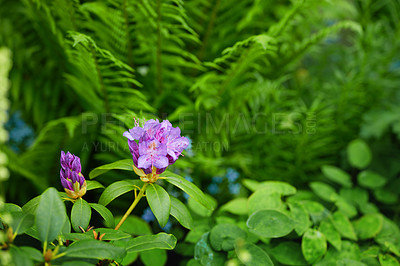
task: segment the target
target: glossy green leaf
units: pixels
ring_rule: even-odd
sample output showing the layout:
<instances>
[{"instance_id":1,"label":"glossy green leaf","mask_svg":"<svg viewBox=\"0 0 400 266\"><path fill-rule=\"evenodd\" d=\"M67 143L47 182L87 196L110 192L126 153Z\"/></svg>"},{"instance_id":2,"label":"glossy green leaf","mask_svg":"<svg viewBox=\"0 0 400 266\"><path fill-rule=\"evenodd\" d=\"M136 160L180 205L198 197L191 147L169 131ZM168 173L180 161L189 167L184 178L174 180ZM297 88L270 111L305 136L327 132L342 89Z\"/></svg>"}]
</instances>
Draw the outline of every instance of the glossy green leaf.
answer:
<instances>
[{"instance_id":1,"label":"glossy green leaf","mask_svg":"<svg viewBox=\"0 0 400 266\"><path fill-rule=\"evenodd\" d=\"M254 213L249 217L247 221L247 225L251 232L259 236L269 238L276 238L284 236L290 233L294 228L294 222L288 217L284 214L278 211L272 210L261 210Z\"/></svg>"},{"instance_id":2,"label":"glossy green leaf","mask_svg":"<svg viewBox=\"0 0 400 266\"><path fill-rule=\"evenodd\" d=\"M140 252L140 257L145 266L164 266L167 260L167 254L165 250L155 249L151 250L149 250Z\"/></svg>"},{"instance_id":3,"label":"glossy green leaf","mask_svg":"<svg viewBox=\"0 0 400 266\"><path fill-rule=\"evenodd\" d=\"M121 180L123 181L118 181L113 183L106 188L101 195L99 200L99 204L106 206L107 205L116 198L139 187L143 186L143 182L139 180Z\"/></svg>"},{"instance_id":4,"label":"glossy green leaf","mask_svg":"<svg viewBox=\"0 0 400 266\"><path fill-rule=\"evenodd\" d=\"M320 231L313 229L308 229L304 234L302 238L302 241L301 246L303 255L306 260L309 264L312 264L318 261L325 254L327 250L327 246L326 237Z\"/></svg>"},{"instance_id":5,"label":"glossy green leaf","mask_svg":"<svg viewBox=\"0 0 400 266\"><path fill-rule=\"evenodd\" d=\"M89 224L91 217L91 210L90 206L86 201L81 198L80 198L75 201L75 202L72 208L71 213L71 222L73 229L77 232L81 232L81 229L78 227L82 227L85 231L86 230Z\"/></svg>"},{"instance_id":6,"label":"glossy green leaf","mask_svg":"<svg viewBox=\"0 0 400 266\"><path fill-rule=\"evenodd\" d=\"M229 251L233 249L235 242L239 239L245 239L247 235L246 232L241 229L237 226L233 224L219 224L214 226L210 232L209 239L212 248L217 251Z\"/></svg>"},{"instance_id":7,"label":"glossy green leaf","mask_svg":"<svg viewBox=\"0 0 400 266\"><path fill-rule=\"evenodd\" d=\"M297 234L300 236L311 226L311 221L310 223L309 215L305 207L297 202L294 202L289 204L290 211L292 220L294 221L294 228Z\"/></svg>"},{"instance_id":8,"label":"glossy green leaf","mask_svg":"<svg viewBox=\"0 0 400 266\"><path fill-rule=\"evenodd\" d=\"M34 215L36 214L36 210L39 204L41 195L40 197L40 195L36 197L27 202L23 207L22 205L22 209L24 213L28 213Z\"/></svg>"},{"instance_id":9,"label":"glossy green leaf","mask_svg":"<svg viewBox=\"0 0 400 266\"><path fill-rule=\"evenodd\" d=\"M159 233L155 235L148 235L135 237L135 238L128 241L124 245L126 248L127 252L139 252L147 250L158 249L165 249L169 250L174 249L176 244L177 240L172 234L160 233Z\"/></svg>"},{"instance_id":10,"label":"glossy green leaf","mask_svg":"<svg viewBox=\"0 0 400 266\"><path fill-rule=\"evenodd\" d=\"M380 188L386 184L387 180L386 178L374 172L369 170L365 170L365 171L360 172L357 177L358 182L361 186L372 189Z\"/></svg>"},{"instance_id":11,"label":"glossy green leaf","mask_svg":"<svg viewBox=\"0 0 400 266\"><path fill-rule=\"evenodd\" d=\"M194 258L202 264L200 265L211 266L221 266L225 265L226 259L225 255L223 253L214 251L211 247L208 238L209 240L209 232L203 234L200 239L195 245Z\"/></svg>"},{"instance_id":12,"label":"glossy green leaf","mask_svg":"<svg viewBox=\"0 0 400 266\"><path fill-rule=\"evenodd\" d=\"M235 251L239 259L244 265L249 266L256 266L260 265L267 266L272 266L274 265L269 256L268 253L261 248L251 243L246 243L240 244L240 243L236 245L235 246Z\"/></svg>"},{"instance_id":13,"label":"glossy green leaf","mask_svg":"<svg viewBox=\"0 0 400 266\"><path fill-rule=\"evenodd\" d=\"M400 265L399 261L394 257L388 254L382 255L384 254L379 254L379 261L381 265L382 266L396 266Z\"/></svg>"},{"instance_id":14,"label":"glossy green leaf","mask_svg":"<svg viewBox=\"0 0 400 266\"><path fill-rule=\"evenodd\" d=\"M325 165L321 167L322 172L326 178L327 177L330 180L339 184L347 188L353 187L352 186L351 177L349 174L337 167L328 165Z\"/></svg>"},{"instance_id":15,"label":"glossy green leaf","mask_svg":"<svg viewBox=\"0 0 400 266\"><path fill-rule=\"evenodd\" d=\"M171 202L171 208L170 213L174 218L178 220L181 225L189 229L191 229L193 225L193 220L191 215L185 204L184 204L176 198L172 196L170 196Z\"/></svg>"},{"instance_id":16,"label":"glossy green leaf","mask_svg":"<svg viewBox=\"0 0 400 266\"><path fill-rule=\"evenodd\" d=\"M247 208L247 203L248 199L246 198L236 198L232 200L231 200L222 206L221 206L220 210L229 212L233 214L240 215L245 215L248 213Z\"/></svg>"},{"instance_id":17,"label":"glossy green leaf","mask_svg":"<svg viewBox=\"0 0 400 266\"><path fill-rule=\"evenodd\" d=\"M357 236L356 235L353 227L347 216L339 212L335 212L332 216L331 220L333 225L338 232L344 237L353 240L357 240Z\"/></svg>"},{"instance_id":18,"label":"glossy green leaf","mask_svg":"<svg viewBox=\"0 0 400 266\"><path fill-rule=\"evenodd\" d=\"M118 161L117 161L113 163L107 164L96 168L92 170L89 174L89 178L92 179L111 170L124 170L133 171L133 163L132 159L126 159Z\"/></svg>"},{"instance_id":19,"label":"glossy green leaf","mask_svg":"<svg viewBox=\"0 0 400 266\"><path fill-rule=\"evenodd\" d=\"M249 214L251 214L259 210L272 209L278 210L282 208L283 207L283 203L281 200L281 194L280 194L276 192L270 192L268 188L260 188L262 189L257 189L248 199L248 210Z\"/></svg>"},{"instance_id":20,"label":"glossy green leaf","mask_svg":"<svg viewBox=\"0 0 400 266\"><path fill-rule=\"evenodd\" d=\"M214 209L212 204L201 190L196 186L192 183L188 181L184 178L171 172L167 171L161 174L162 177L166 177L166 181L179 188L185 192L191 197L198 202L207 208L211 210L213 210Z\"/></svg>"},{"instance_id":21,"label":"glossy green leaf","mask_svg":"<svg viewBox=\"0 0 400 266\"><path fill-rule=\"evenodd\" d=\"M357 168L361 169L367 167L371 161L372 157L371 151L367 144L362 140L360 139L356 139L349 143L347 147L347 151L348 159L351 165Z\"/></svg>"},{"instance_id":22,"label":"glossy green leaf","mask_svg":"<svg viewBox=\"0 0 400 266\"><path fill-rule=\"evenodd\" d=\"M102 205L94 203L89 203L90 207L92 208L102 216L105 222L105 225L108 227L115 227L115 221L113 215L109 209Z\"/></svg>"},{"instance_id":23,"label":"glossy green leaf","mask_svg":"<svg viewBox=\"0 0 400 266\"><path fill-rule=\"evenodd\" d=\"M311 190L319 197L324 200L329 202L333 202L339 198L337 197L339 197L334 189L330 186L324 183L320 182L311 182L310 185Z\"/></svg>"},{"instance_id":24,"label":"glossy green leaf","mask_svg":"<svg viewBox=\"0 0 400 266\"><path fill-rule=\"evenodd\" d=\"M12 220L10 224L9 224L12 229L13 229L13 233L17 234L17 235L25 233L30 227L34 225L35 221L34 222L34 217L33 215L28 213L24 213L21 211L17 212L11 212Z\"/></svg>"},{"instance_id":25,"label":"glossy green leaf","mask_svg":"<svg viewBox=\"0 0 400 266\"><path fill-rule=\"evenodd\" d=\"M262 189L267 190L271 193L277 193L283 196L285 196L292 195L296 193L296 188L289 184L285 182L279 181L266 181L259 183L258 186L257 185L256 190Z\"/></svg>"},{"instance_id":26,"label":"glossy green leaf","mask_svg":"<svg viewBox=\"0 0 400 266\"><path fill-rule=\"evenodd\" d=\"M386 204L393 204L397 203L398 199L398 194L396 194L393 192L387 189L382 188L380 189L374 189L374 196L378 201L383 203Z\"/></svg>"},{"instance_id":27,"label":"glossy green leaf","mask_svg":"<svg viewBox=\"0 0 400 266\"><path fill-rule=\"evenodd\" d=\"M104 186L100 183L97 181L86 180L87 186L86 191L87 189L87 191L96 189L100 188L104 188Z\"/></svg>"},{"instance_id":28,"label":"glossy green leaf","mask_svg":"<svg viewBox=\"0 0 400 266\"><path fill-rule=\"evenodd\" d=\"M12 260L13 264L11 265L20 266L33 266L34 264L29 255L29 254L26 253L18 247L14 245L10 247L10 253Z\"/></svg>"},{"instance_id":29,"label":"glossy green leaf","mask_svg":"<svg viewBox=\"0 0 400 266\"><path fill-rule=\"evenodd\" d=\"M97 240L80 240L82 241L77 241L66 248L65 252L67 257L82 258L105 259L112 259L122 257L126 254L124 248L118 247L106 242Z\"/></svg>"},{"instance_id":30,"label":"glossy green leaf","mask_svg":"<svg viewBox=\"0 0 400 266\"><path fill-rule=\"evenodd\" d=\"M121 226L119 229L127 233L134 235L148 235L152 234L152 231L148 223L144 221L144 220L136 216L130 215ZM122 216L118 216L120 217L115 217L115 224L117 224L121 220Z\"/></svg>"},{"instance_id":31,"label":"glossy green leaf","mask_svg":"<svg viewBox=\"0 0 400 266\"><path fill-rule=\"evenodd\" d=\"M381 214L367 214L369 215L365 215L353 223L354 228L357 235L359 239L364 240L369 238L373 238L378 235L378 233L382 230L383 224L383 218Z\"/></svg>"},{"instance_id":32,"label":"glossy green leaf","mask_svg":"<svg viewBox=\"0 0 400 266\"><path fill-rule=\"evenodd\" d=\"M146 190L146 197L149 205L152 211L159 223L161 227L165 227L168 221L170 213L171 205L171 201L168 193L160 186L156 184L149 184L149 185Z\"/></svg>"},{"instance_id":33,"label":"glossy green leaf","mask_svg":"<svg viewBox=\"0 0 400 266\"><path fill-rule=\"evenodd\" d=\"M324 234L328 242L339 251L341 250L341 243L342 243L340 234L337 231L332 224L328 221L322 221L320 225L319 231Z\"/></svg>"},{"instance_id":34,"label":"glossy green leaf","mask_svg":"<svg viewBox=\"0 0 400 266\"><path fill-rule=\"evenodd\" d=\"M306 265L307 263L304 258L302 252L301 245L298 243L290 241L283 241L285 242L280 242L276 247L272 248L270 253L278 262L283 264L286 265Z\"/></svg>"},{"instance_id":35,"label":"glossy green leaf","mask_svg":"<svg viewBox=\"0 0 400 266\"><path fill-rule=\"evenodd\" d=\"M192 211L196 214L202 217L209 217L213 214L213 210L205 207L197 201L190 197L187 202L187 204L191 211ZM213 208L214 208L217 206L217 202L214 198L207 194L205 194L205 196L208 200Z\"/></svg>"},{"instance_id":36,"label":"glossy green leaf","mask_svg":"<svg viewBox=\"0 0 400 266\"><path fill-rule=\"evenodd\" d=\"M48 188L41 196L39 204L36 211L36 219L35 223L37 230L39 239L43 242L50 242L54 240L63 228L66 218L67 220L65 206L60 198L56 189L54 188Z\"/></svg>"},{"instance_id":37,"label":"glossy green leaf","mask_svg":"<svg viewBox=\"0 0 400 266\"><path fill-rule=\"evenodd\" d=\"M26 246L22 246L18 248L24 253L30 257L30 259L34 261L42 262L44 261L42 253L37 249L32 247Z\"/></svg>"}]
</instances>

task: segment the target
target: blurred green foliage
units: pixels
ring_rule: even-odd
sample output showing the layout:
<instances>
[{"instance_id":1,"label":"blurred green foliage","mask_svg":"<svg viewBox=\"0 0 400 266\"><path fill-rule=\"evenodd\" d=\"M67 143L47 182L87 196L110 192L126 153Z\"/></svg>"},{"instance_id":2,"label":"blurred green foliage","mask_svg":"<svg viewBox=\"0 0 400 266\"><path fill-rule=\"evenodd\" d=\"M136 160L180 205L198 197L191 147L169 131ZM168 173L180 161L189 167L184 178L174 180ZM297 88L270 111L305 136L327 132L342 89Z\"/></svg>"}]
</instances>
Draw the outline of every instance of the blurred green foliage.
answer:
<instances>
[{"instance_id":1,"label":"blurred green foliage","mask_svg":"<svg viewBox=\"0 0 400 266\"><path fill-rule=\"evenodd\" d=\"M396 0L186 0L95 0L0 0L0 46L8 47L12 52L13 66L10 73L10 114L19 112L36 137L33 144L17 151L12 149L13 125L9 127L11 141L0 149L7 154L11 178L2 184L7 200L21 205L51 186L61 187L58 180L60 150L69 150L81 158L85 177L94 167L131 157L122 132L133 125L132 117L168 119L192 140L192 148L173 170L191 177L197 184L216 198L219 206L237 197L246 199L250 193L241 186L243 177L255 181L277 180L287 182L298 189L299 201L320 196L350 217L361 217L354 209L360 202L349 194L367 190L370 202L361 213L378 212L399 225L400 152L400 3ZM228 168L236 169L240 174L235 193L224 193L234 185L223 178ZM105 185L132 176L122 172L107 173L99 179ZM317 230L333 232L318 214L314 214ZM276 253L301 248L290 244L271 246ZM362 229L363 220L352 221L360 238L369 238ZM306 232L309 245L315 242L316 228ZM188 241L207 244L200 234ZM375 254L375 258L383 265L389 258ZM310 254L305 258L309 262L320 259L316 254ZM128 203L120 204L113 206L122 213ZM184 251L178 256L193 256L194 251ZM353 249L350 242L342 242L345 249ZM335 247L337 243L327 237L327 241ZM357 184L350 193L347 185ZM336 182L341 180L332 191L331 182ZM210 223L202 232L212 231ZM336 197L339 190L339 195L347 200L339 201Z\"/></svg>"}]
</instances>

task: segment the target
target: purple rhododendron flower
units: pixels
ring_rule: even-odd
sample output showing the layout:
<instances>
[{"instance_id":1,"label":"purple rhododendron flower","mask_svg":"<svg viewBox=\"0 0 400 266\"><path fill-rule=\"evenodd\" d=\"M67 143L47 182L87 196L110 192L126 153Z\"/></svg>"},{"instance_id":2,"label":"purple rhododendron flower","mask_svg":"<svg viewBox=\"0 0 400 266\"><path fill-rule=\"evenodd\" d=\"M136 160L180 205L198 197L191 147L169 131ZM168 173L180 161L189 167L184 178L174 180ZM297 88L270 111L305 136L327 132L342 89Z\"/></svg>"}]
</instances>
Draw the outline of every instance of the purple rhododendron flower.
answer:
<instances>
[{"instance_id":1,"label":"purple rhododendron flower","mask_svg":"<svg viewBox=\"0 0 400 266\"><path fill-rule=\"evenodd\" d=\"M180 136L181 132L178 127L174 128L168 120L164 120L160 123L158 119L152 119L145 122L144 126L140 127L137 121L135 121L135 126L122 134L128 139L128 143L135 167L141 169L146 174L151 174L155 168L157 174L162 173L167 167L175 162L181 154L183 150L187 148L189 144L189 140L185 137Z\"/></svg>"},{"instance_id":2,"label":"purple rhododendron flower","mask_svg":"<svg viewBox=\"0 0 400 266\"><path fill-rule=\"evenodd\" d=\"M74 155L69 152L65 153L64 151L61 151L60 163L62 168L60 170L60 177L62 185L67 194L72 198L78 198L83 196L86 192L86 183L85 179L81 173L81 165L80 158Z\"/></svg>"}]
</instances>

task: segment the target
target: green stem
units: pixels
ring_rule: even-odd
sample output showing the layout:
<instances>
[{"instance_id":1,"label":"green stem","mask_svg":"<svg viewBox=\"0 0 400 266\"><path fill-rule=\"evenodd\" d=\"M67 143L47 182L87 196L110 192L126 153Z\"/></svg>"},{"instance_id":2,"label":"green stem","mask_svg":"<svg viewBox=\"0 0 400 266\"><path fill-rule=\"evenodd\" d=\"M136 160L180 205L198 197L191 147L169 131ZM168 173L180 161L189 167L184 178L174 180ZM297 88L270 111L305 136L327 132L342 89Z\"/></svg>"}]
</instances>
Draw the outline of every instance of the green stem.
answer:
<instances>
[{"instance_id":1,"label":"green stem","mask_svg":"<svg viewBox=\"0 0 400 266\"><path fill-rule=\"evenodd\" d=\"M118 230L130 214L136 206L140 200L144 195L144 193L148 184L149 183L144 183L144 184L139 193L132 204L126 212L118 224L115 228L115 230Z\"/></svg>"}]
</instances>

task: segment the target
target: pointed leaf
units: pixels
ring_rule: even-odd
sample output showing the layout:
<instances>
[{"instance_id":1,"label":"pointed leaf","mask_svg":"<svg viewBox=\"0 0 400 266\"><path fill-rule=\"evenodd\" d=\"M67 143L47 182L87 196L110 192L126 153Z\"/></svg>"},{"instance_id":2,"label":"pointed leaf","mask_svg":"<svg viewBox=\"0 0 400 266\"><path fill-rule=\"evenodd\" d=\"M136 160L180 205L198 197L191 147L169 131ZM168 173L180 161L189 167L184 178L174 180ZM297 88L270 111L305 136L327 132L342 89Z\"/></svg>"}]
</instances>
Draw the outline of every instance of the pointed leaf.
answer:
<instances>
[{"instance_id":1,"label":"pointed leaf","mask_svg":"<svg viewBox=\"0 0 400 266\"><path fill-rule=\"evenodd\" d=\"M272 210L261 210L254 213L249 217L247 221L247 225L251 232L259 236L269 238L278 238L286 235L290 233L294 228L294 222L288 217L284 214L278 211Z\"/></svg>"},{"instance_id":2,"label":"pointed leaf","mask_svg":"<svg viewBox=\"0 0 400 266\"><path fill-rule=\"evenodd\" d=\"M272 266L274 265L266 251L252 243L246 243L242 244L239 244L235 245L235 251L239 259L244 265L249 266L256 266L260 265L267 266Z\"/></svg>"},{"instance_id":3,"label":"pointed leaf","mask_svg":"<svg viewBox=\"0 0 400 266\"><path fill-rule=\"evenodd\" d=\"M92 208L102 216L105 222L105 225L112 228L115 227L115 221L113 215L109 209L108 209L104 206L100 204L93 203L89 203L90 207Z\"/></svg>"},{"instance_id":4,"label":"pointed leaf","mask_svg":"<svg viewBox=\"0 0 400 266\"><path fill-rule=\"evenodd\" d=\"M336 229L342 236L352 240L357 240L357 237L354 231L353 227L348 218L348 217L343 214L339 212L335 212L332 216L332 223L333 225Z\"/></svg>"},{"instance_id":5,"label":"pointed leaf","mask_svg":"<svg viewBox=\"0 0 400 266\"><path fill-rule=\"evenodd\" d=\"M43 242L47 241L48 243L54 240L63 228L66 218L66 210L64 204L60 198L56 189L54 188L48 188L41 196L39 204L36 211L36 220L35 222L38 234L39 239Z\"/></svg>"},{"instance_id":6,"label":"pointed leaf","mask_svg":"<svg viewBox=\"0 0 400 266\"><path fill-rule=\"evenodd\" d=\"M167 171L166 171L160 176L166 177L166 181L179 188L185 192L191 197L198 202L207 208L211 210L213 210L214 209L211 202L210 202L202 191L196 186L192 183L188 181L184 178L171 172Z\"/></svg>"},{"instance_id":7,"label":"pointed leaf","mask_svg":"<svg viewBox=\"0 0 400 266\"><path fill-rule=\"evenodd\" d=\"M189 229L191 229L193 225L193 222L192 217L189 211L183 203L176 198L172 196L170 196L171 202L171 208L170 213L173 217L177 219L181 225Z\"/></svg>"},{"instance_id":8,"label":"pointed leaf","mask_svg":"<svg viewBox=\"0 0 400 266\"><path fill-rule=\"evenodd\" d=\"M139 236L131 240L127 241L128 242L123 244L126 248L127 252L140 252L145 250L160 249L165 249L170 250L174 249L176 244L177 240L172 234L161 233L157 233L159 234L153 235Z\"/></svg>"},{"instance_id":9,"label":"pointed leaf","mask_svg":"<svg viewBox=\"0 0 400 266\"><path fill-rule=\"evenodd\" d=\"M100 188L104 188L104 186L100 183L97 181L86 180L87 186L86 191L87 189L87 191L96 189Z\"/></svg>"},{"instance_id":10,"label":"pointed leaf","mask_svg":"<svg viewBox=\"0 0 400 266\"><path fill-rule=\"evenodd\" d=\"M111 170L117 169L120 170L124 170L133 171L133 164L132 159L125 159L119 161L101 166L94 169L89 173L89 178L92 179Z\"/></svg>"},{"instance_id":11,"label":"pointed leaf","mask_svg":"<svg viewBox=\"0 0 400 266\"><path fill-rule=\"evenodd\" d=\"M337 167L328 165L324 165L321 169L325 177L332 181L342 185L343 186L347 188L351 188L352 186L351 177L349 174Z\"/></svg>"},{"instance_id":12,"label":"pointed leaf","mask_svg":"<svg viewBox=\"0 0 400 266\"><path fill-rule=\"evenodd\" d=\"M86 201L81 198L80 198L75 201L75 202L72 208L71 213L71 221L73 229L77 232L81 232L79 226L86 230L90 221L91 217L91 210L90 206Z\"/></svg>"},{"instance_id":13,"label":"pointed leaf","mask_svg":"<svg viewBox=\"0 0 400 266\"><path fill-rule=\"evenodd\" d=\"M124 249L125 248L117 247L109 243L97 240L81 240L75 242L69 246L64 252L66 253L66 257L84 258L101 259L114 259L119 257L123 257L126 253Z\"/></svg>"},{"instance_id":14,"label":"pointed leaf","mask_svg":"<svg viewBox=\"0 0 400 266\"><path fill-rule=\"evenodd\" d=\"M99 200L99 204L106 206L107 205L116 198L126 193L135 189L139 186L143 186L143 182L139 180L121 180L123 181L118 181L113 183L106 188L103 192Z\"/></svg>"},{"instance_id":15,"label":"pointed leaf","mask_svg":"<svg viewBox=\"0 0 400 266\"><path fill-rule=\"evenodd\" d=\"M168 221L171 207L171 201L168 193L160 186L156 184L149 184L149 185L146 190L146 197L149 205L159 223L161 227L165 227Z\"/></svg>"}]
</instances>

